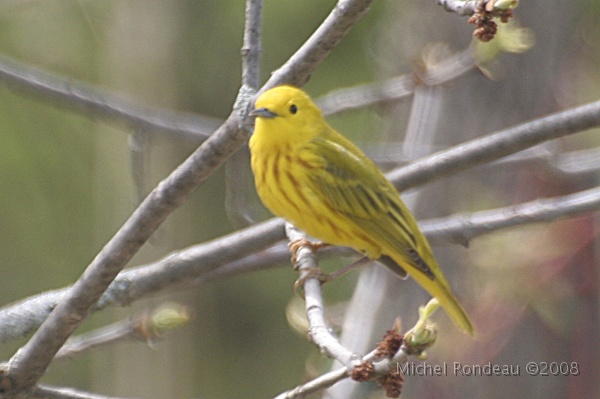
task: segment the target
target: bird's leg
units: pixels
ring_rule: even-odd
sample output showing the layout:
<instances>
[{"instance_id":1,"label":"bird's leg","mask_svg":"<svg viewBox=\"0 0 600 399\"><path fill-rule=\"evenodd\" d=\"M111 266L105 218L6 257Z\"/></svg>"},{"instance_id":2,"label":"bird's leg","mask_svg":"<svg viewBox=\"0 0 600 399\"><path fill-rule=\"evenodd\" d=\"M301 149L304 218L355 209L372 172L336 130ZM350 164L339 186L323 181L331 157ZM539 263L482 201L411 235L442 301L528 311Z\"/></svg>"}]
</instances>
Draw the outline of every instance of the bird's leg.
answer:
<instances>
[{"instance_id":1,"label":"bird's leg","mask_svg":"<svg viewBox=\"0 0 600 399\"><path fill-rule=\"evenodd\" d=\"M365 256L350 264L337 270L332 273L327 273L319 269L312 269L306 272L306 274L298 279L294 284L294 291L296 292L304 283L308 278L316 278L323 284L340 277L353 270L373 260Z\"/></svg>"},{"instance_id":2,"label":"bird's leg","mask_svg":"<svg viewBox=\"0 0 600 399\"><path fill-rule=\"evenodd\" d=\"M358 268L371 261L372 261L369 257L365 256L350 264L339 269L328 275L328 280L326 281L329 281L342 276L351 271Z\"/></svg>"}]
</instances>

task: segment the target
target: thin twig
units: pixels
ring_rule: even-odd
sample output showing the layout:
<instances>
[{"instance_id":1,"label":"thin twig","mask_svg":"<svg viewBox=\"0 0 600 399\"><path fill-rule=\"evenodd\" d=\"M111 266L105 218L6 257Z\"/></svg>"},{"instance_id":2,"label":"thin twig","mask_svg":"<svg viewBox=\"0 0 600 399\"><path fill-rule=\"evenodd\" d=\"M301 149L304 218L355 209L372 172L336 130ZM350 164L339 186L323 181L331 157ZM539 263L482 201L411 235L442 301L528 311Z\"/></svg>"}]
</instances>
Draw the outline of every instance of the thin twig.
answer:
<instances>
[{"instance_id":1,"label":"thin twig","mask_svg":"<svg viewBox=\"0 0 600 399\"><path fill-rule=\"evenodd\" d=\"M438 4L444 7L447 11L454 12L461 16L472 15L476 12L480 4L486 5L486 11L488 4L493 6L488 12L509 10L515 8L518 4L519 0L501 0L503 1L495 0L436 0Z\"/></svg>"},{"instance_id":2,"label":"thin twig","mask_svg":"<svg viewBox=\"0 0 600 399\"><path fill-rule=\"evenodd\" d=\"M126 341L137 341L150 344L164 339L167 334L173 330L180 328L187 324L191 318L189 309L185 306L174 303L165 303L153 309L148 310L138 315L77 336L71 337L55 356L54 360L72 359L76 355L104 346Z\"/></svg>"},{"instance_id":3,"label":"thin twig","mask_svg":"<svg viewBox=\"0 0 600 399\"><path fill-rule=\"evenodd\" d=\"M330 115L350 110L398 100L413 94L416 87L420 85L433 86L447 83L459 77L472 70L475 66L472 51L469 49L453 55L438 64L432 66L422 73L415 73L396 77L380 82L336 90L329 93L317 99L316 102L324 115Z\"/></svg>"},{"instance_id":4,"label":"thin twig","mask_svg":"<svg viewBox=\"0 0 600 399\"><path fill-rule=\"evenodd\" d=\"M350 376L351 368L347 367L341 367L321 375L290 390L283 392L273 399L301 399L320 391L331 387L338 382L347 378ZM372 377L380 376L389 373L394 368L407 362L410 357L411 350L406 345L402 345L398 351L390 358L377 358L377 350L373 350L362 357L362 361L372 363L374 373ZM412 354L416 354L413 349Z\"/></svg>"},{"instance_id":5,"label":"thin twig","mask_svg":"<svg viewBox=\"0 0 600 399\"><path fill-rule=\"evenodd\" d=\"M252 103L253 97L258 90L260 78L261 32L261 20L262 0L247 0L244 35L244 42L241 50L242 62L242 86L235 107L246 122L246 130L252 130L252 118L245 118ZM248 146L244 146L231 156L226 165L226 184L225 209L229 220L233 222L237 227L251 225L254 221L249 211L253 204L249 199L249 192L252 188L249 183L253 181L251 173L248 167L250 156Z\"/></svg>"},{"instance_id":6,"label":"thin twig","mask_svg":"<svg viewBox=\"0 0 600 399\"><path fill-rule=\"evenodd\" d=\"M454 12L462 16L469 15L473 15L477 7L481 2L481 0L436 0L438 4L444 7L447 11Z\"/></svg>"},{"instance_id":7,"label":"thin twig","mask_svg":"<svg viewBox=\"0 0 600 399\"><path fill-rule=\"evenodd\" d=\"M328 388L332 386L336 383L348 377L348 371L344 368L340 368L333 371L328 372L317 377L312 380L298 386L291 390L281 393L273 399L302 399L312 394Z\"/></svg>"},{"instance_id":8,"label":"thin twig","mask_svg":"<svg viewBox=\"0 0 600 399\"><path fill-rule=\"evenodd\" d=\"M113 397L92 393L86 392L72 388L55 387L44 385L38 385L27 394L27 399L123 399L121 398Z\"/></svg>"}]
</instances>

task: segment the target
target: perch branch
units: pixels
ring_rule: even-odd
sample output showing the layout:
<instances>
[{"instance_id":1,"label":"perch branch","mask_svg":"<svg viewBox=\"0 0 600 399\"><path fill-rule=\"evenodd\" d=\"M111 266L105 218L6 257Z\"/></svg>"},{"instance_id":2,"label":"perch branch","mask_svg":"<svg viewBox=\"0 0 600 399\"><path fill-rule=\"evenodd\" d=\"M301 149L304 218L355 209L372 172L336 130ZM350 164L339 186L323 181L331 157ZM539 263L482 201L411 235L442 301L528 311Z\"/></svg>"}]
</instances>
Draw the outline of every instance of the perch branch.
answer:
<instances>
[{"instance_id":1,"label":"perch branch","mask_svg":"<svg viewBox=\"0 0 600 399\"><path fill-rule=\"evenodd\" d=\"M314 249L309 245L303 245L297 249L294 255L296 259L296 267L300 275L305 299L306 312L309 325L309 338L320 348L321 352L335 359L343 365L347 367L351 367L356 363L361 362L361 357L353 353L341 345L337 339L331 334L330 329L327 325L321 287L321 282L316 276L320 271L318 267ZM291 243L306 241L307 236L290 224L286 222L286 231L288 238Z\"/></svg>"}]
</instances>

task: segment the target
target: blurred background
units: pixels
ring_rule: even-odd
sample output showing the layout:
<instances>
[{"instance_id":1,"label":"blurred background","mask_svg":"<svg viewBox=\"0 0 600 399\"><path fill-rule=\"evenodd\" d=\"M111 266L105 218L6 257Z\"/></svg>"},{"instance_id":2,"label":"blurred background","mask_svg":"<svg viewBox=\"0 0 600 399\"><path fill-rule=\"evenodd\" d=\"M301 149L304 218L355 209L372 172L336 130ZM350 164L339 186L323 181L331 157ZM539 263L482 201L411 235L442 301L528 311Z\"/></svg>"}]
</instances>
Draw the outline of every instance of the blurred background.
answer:
<instances>
[{"instance_id":1,"label":"blurred background","mask_svg":"<svg viewBox=\"0 0 600 399\"><path fill-rule=\"evenodd\" d=\"M473 239L467 249L456 245L437 245L434 250L455 292L475 322L479 337L474 341L454 330L442 312L437 316L442 333L427 363L521 365L521 377L407 377L403 397L500 397L561 398L600 397L600 380L597 216L593 215L550 223L524 226ZM0 277L0 303L4 304L72 283L128 217L140 199L136 191L148 192L198 146L197 142L152 131L135 132L109 120L86 116L31 95L0 86ZM225 119L240 87L240 63L245 3L240 0L200 1L180 0L80 1L0 0L0 55L70 79L89 83L141 104ZM80 330L91 330L169 300L187 304L195 314L191 324L151 347L138 343L122 343L52 365L43 382L124 397L163 398L227 398L270 397L328 369L318 350L288 324L286 313L296 275L287 263L278 268L215 282L195 289L140 301L125 309L109 309L93 315ZM388 168L452 145L559 110L599 99L600 79L600 0L523 2L516 11L518 22L536 42L523 54L506 54L451 82L400 101L333 116L329 121ZM442 59L469 46L473 27L462 17L446 12L433 1L375 1L369 13L313 75L305 89L316 98L338 88L373 82L423 69L427 55ZM591 188L599 181L597 172L570 173L543 159L534 157L478 168L407 193L406 199L420 219L493 208ZM237 229L225 210L225 171L223 167L172 215L131 263L132 267L153 261L175 250L214 238ZM335 1L307 0L300 2L264 2L262 74L263 81L301 45L333 7ZM373 318L375 342L400 314L408 329L416 319L416 308L428 299L412 281L401 282L381 268L367 268L325 286L329 302L345 301L370 303L370 297L351 298L360 273L378 273L391 293ZM523 368L528 361L578 363L580 376L528 377ZM596 130L552 143L542 149L555 153L592 149L600 144ZM331 397L383 397L376 385L363 384L346 396L332 390ZM130 136L135 133L144 137L143 163L131 153ZM2 359L8 359L25 340L1 345ZM268 214L251 206L248 212L260 219ZM343 262L330 262L325 268L339 267ZM134 175L145 187L133 185Z\"/></svg>"}]
</instances>

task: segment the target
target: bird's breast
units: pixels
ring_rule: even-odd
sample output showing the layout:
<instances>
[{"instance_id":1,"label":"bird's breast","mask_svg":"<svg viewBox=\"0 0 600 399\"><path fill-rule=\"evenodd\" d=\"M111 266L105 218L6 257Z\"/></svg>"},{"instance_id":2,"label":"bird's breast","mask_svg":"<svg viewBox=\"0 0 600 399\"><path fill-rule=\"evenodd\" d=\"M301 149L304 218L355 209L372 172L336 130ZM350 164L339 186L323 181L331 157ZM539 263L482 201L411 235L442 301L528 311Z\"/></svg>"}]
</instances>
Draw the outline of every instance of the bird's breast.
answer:
<instances>
[{"instance_id":1,"label":"bird's breast","mask_svg":"<svg viewBox=\"0 0 600 399\"><path fill-rule=\"evenodd\" d=\"M323 172L318 169L324 167L317 163L309 162L300 149L294 149L290 147L277 151L259 152L253 152L251 161L255 179L256 189L264 205L275 215L285 219L314 238L334 245L351 246L360 249L366 249L365 245L361 245L356 242L356 237L348 220L336 210L332 208L326 197L320 192L315 191L311 179L311 174Z\"/></svg>"}]
</instances>

